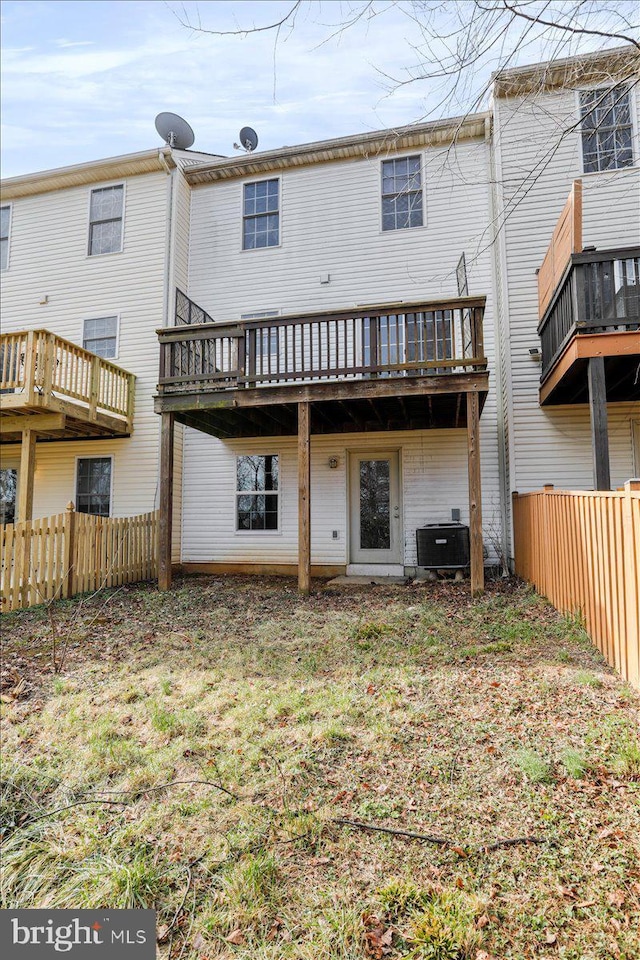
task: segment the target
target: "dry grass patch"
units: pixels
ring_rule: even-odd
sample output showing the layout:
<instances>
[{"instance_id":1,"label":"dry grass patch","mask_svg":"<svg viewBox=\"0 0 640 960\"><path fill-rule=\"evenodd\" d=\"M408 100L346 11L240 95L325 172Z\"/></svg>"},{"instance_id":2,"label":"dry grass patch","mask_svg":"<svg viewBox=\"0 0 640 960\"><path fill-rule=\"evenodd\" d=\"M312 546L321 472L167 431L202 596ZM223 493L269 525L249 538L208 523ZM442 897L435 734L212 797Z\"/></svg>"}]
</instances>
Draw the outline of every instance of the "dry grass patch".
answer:
<instances>
[{"instance_id":1,"label":"dry grass patch","mask_svg":"<svg viewBox=\"0 0 640 960\"><path fill-rule=\"evenodd\" d=\"M60 603L54 616L60 639L69 638L63 672L52 672L50 623L43 609L3 617L7 689L3 730L3 906L146 906L158 909L159 956L166 958L238 958L242 960L401 960L559 957L568 960L632 959L640 954L640 755L636 695L606 668L577 623L559 616L529 590L513 584L492 585L482 601L470 602L464 583L325 590L301 599L291 581L243 578L184 580L167 596L148 586L119 589L84 602ZM438 845L340 824L339 819L436 836L449 842ZM497 839L529 837L541 841L481 851Z\"/></svg>"}]
</instances>

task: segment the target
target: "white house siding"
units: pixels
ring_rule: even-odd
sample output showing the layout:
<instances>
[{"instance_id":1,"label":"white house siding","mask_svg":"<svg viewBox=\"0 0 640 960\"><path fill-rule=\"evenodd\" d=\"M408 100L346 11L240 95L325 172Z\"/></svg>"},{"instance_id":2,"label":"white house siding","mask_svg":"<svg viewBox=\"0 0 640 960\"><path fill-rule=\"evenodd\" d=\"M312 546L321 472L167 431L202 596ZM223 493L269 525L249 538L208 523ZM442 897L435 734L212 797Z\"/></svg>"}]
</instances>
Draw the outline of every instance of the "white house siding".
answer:
<instances>
[{"instance_id":1,"label":"white house siding","mask_svg":"<svg viewBox=\"0 0 640 960\"><path fill-rule=\"evenodd\" d=\"M192 188L189 296L219 321L238 319L242 314L271 309L287 312L328 310L370 303L425 300L457 295L455 267L463 250L467 258L470 294L488 296L484 327L491 388L481 419L481 447L485 533L500 528L491 255L486 228L489 216L488 146L484 140L462 141L457 147L406 151L403 155L423 153L425 168L425 227L382 232L380 219L381 157L321 164ZM297 554L297 490L295 445L293 440L275 440L269 449L261 439L226 444L191 430L185 430L183 561L295 562ZM449 519L453 505L468 514L466 432L437 430L334 438L313 437L312 510L312 558L314 563L345 563L346 495L343 454L339 470L329 471L322 464L333 451L360 444L403 450L407 541L405 563L415 563L414 529L419 523ZM235 451L262 453L281 451L285 512L280 534L234 534ZM242 252L242 183L276 176L281 180L281 246ZM332 529L342 531L338 542L331 539ZM330 283L319 282L328 273Z\"/></svg>"},{"instance_id":2,"label":"white house siding","mask_svg":"<svg viewBox=\"0 0 640 960\"><path fill-rule=\"evenodd\" d=\"M188 455L184 470L183 542L182 555L183 562L217 562L296 563L298 527L297 442L295 437L265 438L222 442L202 433L186 429ZM465 430L425 430L390 433L345 434L314 436L311 443L311 559L314 564L342 565L348 563L348 456L350 451L400 451L405 566L416 565L415 529L427 523L451 520L451 508L460 508L463 522L468 523L467 443ZM280 529L276 532L236 532L235 525L236 457L245 454L278 454L280 458ZM483 458L483 475L487 548L493 554L491 538L499 528L497 473L489 458ZM328 459L337 457L338 467L331 470Z\"/></svg>"},{"instance_id":3,"label":"white house siding","mask_svg":"<svg viewBox=\"0 0 640 960\"><path fill-rule=\"evenodd\" d=\"M2 332L43 327L81 345L84 318L118 315L120 319L117 364L136 375L134 428L131 438L76 442L37 443L34 497L34 517L61 512L70 500L75 500L75 468L77 457L114 455L112 507L113 516L131 515L152 510L157 501L159 418L154 414L152 397L157 383L158 351L155 329L162 325L165 277L167 173L160 172L131 177L126 181L123 252L95 257L87 257L89 192L105 184L98 183L13 200L10 270L2 273ZM17 448L4 448L2 459L19 456ZM49 301L43 306L39 302L45 295Z\"/></svg>"},{"instance_id":4,"label":"white house siding","mask_svg":"<svg viewBox=\"0 0 640 960\"><path fill-rule=\"evenodd\" d=\"M524 98L497 98L494 103L494 131L504 205L499 215L503 230L502 241L507 270L505 297L508 303L510 349L509 354L511 393L507 407L511 416L510 487L523 492L539 488L544 483L554 483L557 487L587 489L593 486L592 460L588 405L540 408L538 397L540 366L529 357L529 348L537 345L538 306L536 268L540 267L556 223L575 178L582 177L584 214L583 243L602 248L640 243L640 170L636 168L608 173L582 174L580 134L577 129L562 137L561 132L577 123L577 93L569 90L542 93ZM640 404L609 404L612 485L619 485L633 474L630 420L640 417ZM635 140L636 162L640 157L640 148ZM639 104L636 95L633 106L637 117Z\"/></svg>"}]
</instances>

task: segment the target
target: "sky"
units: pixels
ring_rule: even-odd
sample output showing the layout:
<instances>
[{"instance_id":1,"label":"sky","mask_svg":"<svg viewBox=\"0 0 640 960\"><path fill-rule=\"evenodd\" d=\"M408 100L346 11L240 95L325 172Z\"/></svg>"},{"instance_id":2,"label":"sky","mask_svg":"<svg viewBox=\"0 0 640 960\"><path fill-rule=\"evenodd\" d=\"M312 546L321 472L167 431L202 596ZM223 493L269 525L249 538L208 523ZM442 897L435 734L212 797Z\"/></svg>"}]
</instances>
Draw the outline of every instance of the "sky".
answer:
<instances>
[{"instance_id":1,"label":"sky","mask_svg":"<svg viewBox=\"0 0 640 960\"><path fill-rule=\"evenodd\" d=\"M180 19L217 31L234 30L276 21L291 8L292 0L165 0L2 0L2 177L7 177L151 148L162 143L154 127L154 116L165 110L186 117L196 135L193 149L232 156L241 126L249 125L258 132L260 150L397 126L442 115L442 91L433 80L403 84L418 68L421 51L409 3L328 0L300 5L294 29L282 29L277 39L273 31L221 36L189 30ZM448 101L445 114L460 112L468 99L468 89L460 88L457 103ZM337 28L365 6L369 12L345 31ZM473 78L480 85L489 77L492 64L486 61ZM525 63L539 59L535 44L522 53ZM467 0L452 4L459 17Z\"/></svg>"}]
</instances>

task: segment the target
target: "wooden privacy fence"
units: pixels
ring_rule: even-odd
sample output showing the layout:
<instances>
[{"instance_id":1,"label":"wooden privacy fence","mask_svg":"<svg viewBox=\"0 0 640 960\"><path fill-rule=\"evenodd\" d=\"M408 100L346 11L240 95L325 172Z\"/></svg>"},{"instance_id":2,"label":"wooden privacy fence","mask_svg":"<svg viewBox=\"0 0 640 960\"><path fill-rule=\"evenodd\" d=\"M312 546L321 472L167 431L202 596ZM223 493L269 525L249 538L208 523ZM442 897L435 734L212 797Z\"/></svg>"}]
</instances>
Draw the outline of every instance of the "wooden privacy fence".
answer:
<instances>
[{"instance_id":1,"label":"wooden privacy fence","mask_svg":"<svg viewBox=\"0 0 640 960\"><path fill-rule=\"evenodd\" d=\"M513 495L515 574L532 583L560 611L581 614L589 635L610 664L629 682L640 689L640 481L629 481L622 492L558 492L548 485L540 492Z\"/></svg>"},{"instance_id":2,"label":"wooden privacy fence","mask_svg":"<svg viewBox=\"0 0 640 960\"><path fill-rule=\"evenodd\" d=\"M126 518L105 518L76 512L70 503L64 514L6 525L1 528L1 557L0 578L3 612L24 608L58 598L69 598L76 594L157 577L157 511Z\"/></svg>"}]
</instances>

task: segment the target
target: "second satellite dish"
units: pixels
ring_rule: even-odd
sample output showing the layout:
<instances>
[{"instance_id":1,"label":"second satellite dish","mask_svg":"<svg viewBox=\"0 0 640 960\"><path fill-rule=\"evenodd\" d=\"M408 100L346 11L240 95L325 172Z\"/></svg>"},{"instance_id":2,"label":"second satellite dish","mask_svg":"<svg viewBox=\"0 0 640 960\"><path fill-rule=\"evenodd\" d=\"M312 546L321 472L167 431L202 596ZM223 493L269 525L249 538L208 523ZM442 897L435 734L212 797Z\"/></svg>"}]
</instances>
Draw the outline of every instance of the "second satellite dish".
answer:
<instances>
[{"instance_id":1,"label":"second satellite dish","mask_svg":"<svg viewBox=\"0 0 640 960\"><path fill-rule=\"evenodd\" d=\"M258 137L255 131L249 127L243 127L240 131L239 137L241 146L248 152L253 152L256 148L258 144Z\"/></svg>"},{"instance_id":2,"label":"second satellite dish","mask_svg":"<svg viewBox=\"0 0 640 960\"><path fill-rule=\"evenodd\" d=\"M155 120L155 127L160 136L164 139L166 144L173 148L185 150L189 148L194 143L195 136L192 129L188 123L178 115L168 112L163 112L158 114Z\"/></svg>"}]
</instances>

